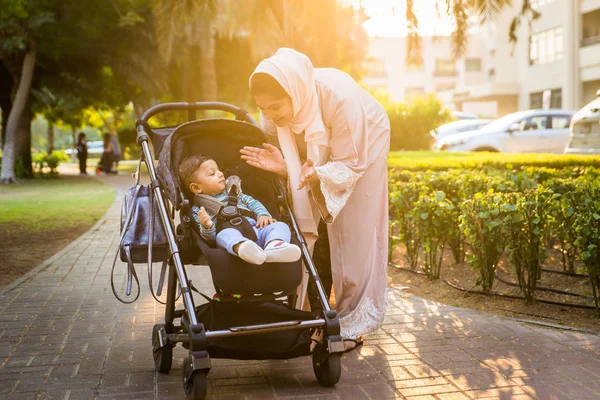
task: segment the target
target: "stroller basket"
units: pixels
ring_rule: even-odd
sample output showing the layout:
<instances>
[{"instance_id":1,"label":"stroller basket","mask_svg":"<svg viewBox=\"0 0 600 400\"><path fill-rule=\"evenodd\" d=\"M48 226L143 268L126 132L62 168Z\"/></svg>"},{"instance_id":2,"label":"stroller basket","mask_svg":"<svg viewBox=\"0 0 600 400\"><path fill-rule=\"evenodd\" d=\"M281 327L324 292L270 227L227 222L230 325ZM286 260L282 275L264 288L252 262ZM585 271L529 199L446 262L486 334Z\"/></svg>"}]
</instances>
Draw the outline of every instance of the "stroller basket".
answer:
<instances>
[{"instance_id":1,"label":"stroller basket","mask_svg":"<svg viewBox=\"0 0 600 400\"><path fill-rule=\"evenodd\" d=\"M344 350L338 316L330 307L307 247L286 198L284 183L273 174L250 167L240 159L239 150L242 146L261 146L266 138L254 119L243 109L224 103L168 103L153 107L145 112L137 123L137 136L148 171L160 218L168 243L168 274L165 322L153 326L152 343L155 368L160 372L168 372L172 365L173 347L180 343L190 351L183 363L182 376L186 396L190 399L205 399L207 387L207 375L211 367L210 358L257 359L285 359L312 354L314 372L319 383L325 386L334 386L341 377L341 356ZM261 201L276 219L287 221L292 231L292 242L301 247L302 260L295 263L279 263L251 265L202 240L192 215L190 195L179 182L178 165L186 156L198 153L214 159L226 175L237 175L242 178L245 193ZM207 259L217 294L240 294L241 298L223 302L211 301L196 308L184 263L198 264L202 256ZM302 281L303 266L317 289L322 308L319 315L294 309L295 293ZM174 128L152 130L148 124L150 118L164 111L187 111L190 121ZM197 110L219 110L234 114L237 120L221 119L196 120ZM317 328L323 330L323 340L311 351L311 337ZM180 288L184 310L175 310L176 294ZM180 225L175 228L175 211L179 212ZM152 148L159 161L157 170L154 164Z\"/></svg>"}]
</instances>

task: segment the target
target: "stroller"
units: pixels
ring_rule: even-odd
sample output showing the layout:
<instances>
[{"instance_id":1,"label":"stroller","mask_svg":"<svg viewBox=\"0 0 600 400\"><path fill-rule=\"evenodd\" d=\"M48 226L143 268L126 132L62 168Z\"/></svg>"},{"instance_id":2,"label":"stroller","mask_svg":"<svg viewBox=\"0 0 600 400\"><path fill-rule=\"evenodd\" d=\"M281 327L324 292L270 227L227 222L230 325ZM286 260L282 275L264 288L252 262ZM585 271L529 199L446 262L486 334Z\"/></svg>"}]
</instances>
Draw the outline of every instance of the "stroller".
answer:
<instances>
[{"instance_id":1,"label":"stroller","mask_svg":"<svg viewBox=\"0 0 600 400\"><path fill-rule=\"evenodd\" d=\"M331 308L291 209L286 200L286 186L277 175L248 166L240 157L239 149L244 146L260 147L265 140L265 136L254 119L244 110L230 104L214 102L166 103L149 108L137 123L137 141L142 150L142 159L147 166L158 213L168 242L166 252L168 263L164 264L159 289L168 264L165 321L153 327L152 346L155 368L159 373L171 370L173 347L180 342L190 355L184 360L182 374L185 393L188 399L205 399L207 387L207 375L211 367L210 358L252 359L285 359L310 355L317 380L322 386L333 386L339 381L341 373L341 357L344 351L338 316ZM244 192L261 201L274 217L290 224L293 242L301 248L302 259L293 263L274 263L251 265L204 241L192 216L193 198L179 182L178 165L187 155L200 153L214 159L227 176L238 175L243 182ZM192 291L193 287L186 274L185 264L200 265L205 258L209 266L219 301L214 301L207 296L208 303L195 307ZM297 290L304 274L302 260L312 283L316 286L322 308L318 313L296 310ZM152 128L147 123L156 114L173 111L187 111L189 121L176 127ZM235 115L236 119L196 119L196 111L222 110ZM323 340L311 350L312 335L318 329L323 331ZM175 310L176 294L179 288L184 310ZM153 153L159 161L155 169ZM175 228L177 211L180 221Z\"/></svg>"}]
</instances>

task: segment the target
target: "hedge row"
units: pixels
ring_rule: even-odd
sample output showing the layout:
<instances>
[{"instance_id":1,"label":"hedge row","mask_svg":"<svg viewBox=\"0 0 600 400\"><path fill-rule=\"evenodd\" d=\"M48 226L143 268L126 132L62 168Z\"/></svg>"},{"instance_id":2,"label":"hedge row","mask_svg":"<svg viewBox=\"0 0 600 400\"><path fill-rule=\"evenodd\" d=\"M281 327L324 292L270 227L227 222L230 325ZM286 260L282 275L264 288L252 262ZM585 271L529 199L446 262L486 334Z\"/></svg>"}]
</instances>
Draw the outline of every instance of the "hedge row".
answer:
<instances>
[{"instance_id":1,"label":"hedge row","mask_svg":"<svg viewBox=\"0 0 600 400\"><path fill-rule=\"evenodd\" d=\"M467 262L481 274L478 282L484 291L490 291L493 285L496 267L502 254L506 254L514 268L519 285L528 302L534 299L536 286L548 249L557 243L563 255L564 270L574 272L574 261L579 258L588 273L596 301L600 287L600 168L577 166L565 168L530 167L519 169L456 170L416 172L397 170L391 172L390 189L391 237L403 243L406 248L406 258L412 269L419 265L419 254L425 255L420 266L431 279L439 279L443 249L450 248L456 262L462 262L468 252Z\"/></svg>"}]
</instances>

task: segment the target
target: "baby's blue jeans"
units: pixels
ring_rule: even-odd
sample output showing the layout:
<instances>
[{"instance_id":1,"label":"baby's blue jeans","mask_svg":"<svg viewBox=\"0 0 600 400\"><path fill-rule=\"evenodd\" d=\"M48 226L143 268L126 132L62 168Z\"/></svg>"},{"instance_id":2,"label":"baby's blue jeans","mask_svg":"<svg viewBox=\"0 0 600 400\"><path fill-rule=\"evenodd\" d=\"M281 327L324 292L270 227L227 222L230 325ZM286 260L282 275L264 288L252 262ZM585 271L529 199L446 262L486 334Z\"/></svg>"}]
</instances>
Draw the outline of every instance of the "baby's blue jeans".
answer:
<instances>
[{"instance_id":1,"label":"baby's blue jeans","mask_svg":"<svg viewBox=\"0 0 600 400\"><path fill-rule=\"evenodd\" d=\"M258 240L256 242L263 250L266 244L274 240L281 240L289 243L291 236L290 228L284 223L279 221L271 224L263 228L257 228L255 220L248 218L249 221L256 233ZM231 255L236 255L233 249L235 245L244 241L249 240L241 234L241 232L232 228L227 228L219 232L216 237L216 243L218 247L226 249Z\"/></svg>"}]
</instances>

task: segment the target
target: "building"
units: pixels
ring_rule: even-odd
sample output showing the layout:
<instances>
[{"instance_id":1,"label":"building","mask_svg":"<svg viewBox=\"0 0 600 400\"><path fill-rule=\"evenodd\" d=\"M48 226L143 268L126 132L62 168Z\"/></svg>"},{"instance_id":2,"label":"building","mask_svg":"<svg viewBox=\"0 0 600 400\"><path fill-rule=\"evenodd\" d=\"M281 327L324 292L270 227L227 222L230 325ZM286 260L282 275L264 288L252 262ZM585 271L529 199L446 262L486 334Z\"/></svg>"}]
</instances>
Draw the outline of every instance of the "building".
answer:
<instances>
[{"instance_id":1,"label":"building","mask_svg":"<svg viewBox=\"0 0 600 400\"><path fill-rule=\"evenodd\" d=\"M363 80L363 84L370 89L380 89L387 90L393 100L400 101L412 96L453 90L457 87L462 86L479 84L486 81L488 66L485 57L486 50L484 42L478 38L471 38L465 56L456 61L452 59L451 42L449 37L423 37L421 41L422 64L409 64L405 63L407 41L406 37L394 37L378 38L370 38L367 66L367 75Z\"/></svg>"},{"instance_id":2,"label":"building","mask_svg":"<svg viewBox=\"0 0 600 400\"><path fill-rule=\"evenodd\" d=\"M488 77L486 82L478 84L457 84L456 88L438 94L446 105L455 110L472 111L481 104L494 105L496 117L515 111L542 107L543 91L550 90L550 108L578 109L593 99L600 88L600 0L530 0L532 7L542 15L530 23L522 23L517 30L518 42L514 45L508 41L509 27L513 18L521 7L521 1L514 1L512 7L502 11L495 22L481 27L479 35L488 46L483 57Z\"/></svg>"}]
</instances>

